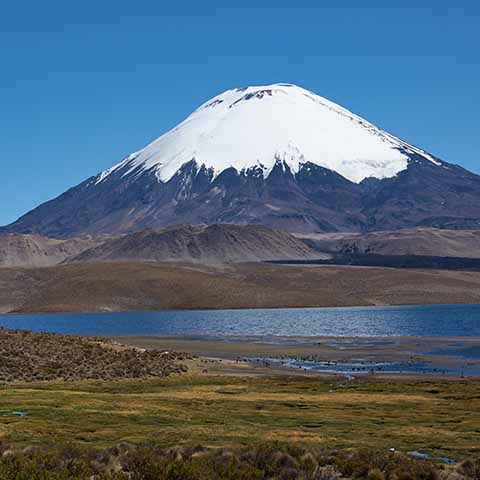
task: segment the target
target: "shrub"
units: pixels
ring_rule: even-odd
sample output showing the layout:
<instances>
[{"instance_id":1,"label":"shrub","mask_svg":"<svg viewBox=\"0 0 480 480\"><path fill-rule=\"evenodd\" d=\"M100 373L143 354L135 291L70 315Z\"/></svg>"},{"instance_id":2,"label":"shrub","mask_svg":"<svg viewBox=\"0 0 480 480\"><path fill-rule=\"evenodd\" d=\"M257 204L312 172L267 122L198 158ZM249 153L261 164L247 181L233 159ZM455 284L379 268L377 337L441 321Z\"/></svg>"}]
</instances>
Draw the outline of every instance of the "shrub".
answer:
<instances>
[{"instance_id":1,"label":"shrub","mask_svg":"<svg viewBox=\"0 0 480 480\"><path fill-rule=\"evenodd\" d=\"M477 458L468 459L464 461L459 465L458 469L459 473L472 480L480 480L480 457L475 457Z\"/></svg>"},{"instance_id":2,"label":"shrub","mask_svg":"<svg viewBox=\"0 0 480 480\"><path fill-rule=\"evenodd\" d=\"M213 480L337 480L344 479L385 480L438 480L441 472L433 462L412 458L403 454L374 450L341 451L307 450L294 445L268 444L246 447L234 450L221 449L213 450L201 446L161 449L151 445L139 446L123 444L102 451L74 446L53 444L16 450L0 442L0 480ZM456 469L450 468L441 473L444 480L479 480L480 458L463 461Z\"/></svg>"},{"instance_id":3,"label":"shrub","mask_svg":"<svg viewBox=\"0 0 480 480\"><path fill-rule=\"evenodd\" d=\"M384 474L377 468L370 470L367 476L367 479L370 480L385 480L385 478Z\"/></svg>"}]
</instances>

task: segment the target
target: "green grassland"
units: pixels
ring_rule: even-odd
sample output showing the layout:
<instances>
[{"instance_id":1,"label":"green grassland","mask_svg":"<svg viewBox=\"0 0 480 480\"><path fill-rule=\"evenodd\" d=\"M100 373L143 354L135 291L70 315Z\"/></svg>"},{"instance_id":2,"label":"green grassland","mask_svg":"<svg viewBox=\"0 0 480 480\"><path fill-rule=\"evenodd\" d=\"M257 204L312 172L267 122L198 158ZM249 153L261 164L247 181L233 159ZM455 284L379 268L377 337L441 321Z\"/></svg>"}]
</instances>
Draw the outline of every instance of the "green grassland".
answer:
<instances>
[{"instance_id":1,"label":"green grassland","mask_svg":"<svg viewBox=\"0 0 480 480\"><path fill-rule=\"evenodd\" d=\"M3 385L0 390L0 416L0 439L20 447L54 441L104 448L123 442L140 443L148 442L162 447L188 445L235 447L266 442L293 442L312 447L339 448L393 448L404 451L416 450L455 459L462 459L480 452L480 383L475 381L436 381L425 380L379 381L356 380L351 382L322 380L314 378L260 378L225 376L180 375L167 378L139 380L16 383ZM15 410L24 411L28 414L20 418L11 413Z\"/></svg>"}]
</instances>

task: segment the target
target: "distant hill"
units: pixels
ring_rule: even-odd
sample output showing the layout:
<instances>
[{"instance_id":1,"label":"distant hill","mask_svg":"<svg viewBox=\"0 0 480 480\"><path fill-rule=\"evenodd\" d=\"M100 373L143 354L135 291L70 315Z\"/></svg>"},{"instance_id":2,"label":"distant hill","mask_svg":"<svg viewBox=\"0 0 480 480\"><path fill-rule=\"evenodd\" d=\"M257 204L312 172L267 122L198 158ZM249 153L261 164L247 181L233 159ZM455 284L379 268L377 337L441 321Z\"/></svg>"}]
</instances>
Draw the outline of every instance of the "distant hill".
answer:
<instances>
[{"instance_id":1,"label":"distant hill","mask_svg":"<svg viewBox=\"0 0 480 480\"><path fill-rule=\"evenodd\" d=\"M9 234L5 235L0 235L0 267L43 267L55 265L65 260L66 258L77 255L87 249L99 244L99 240L88 238L75 238L67 240L59 240L36 235Z\"/></svg>"},{"instance_id":2,"label":"distant hill","mask_svg":"<svg viewBox=\"0 0 480 480\"><path fill-rule=\"evenodd\" d=\"M0 313L15 312L70 312L149 311L182 309L245 308L331 307L336 306L459 303L480 304L480 273L439 270L427 271L371 267L279 265L260 263L240 263L223 266L195 264L132 262L76 263L45 268L25 269L12 269L0 268Z\"/></svg>"},{"instance_id":3,"label":"distant hill","mask_svg":"<svg viewBox=\"0 0 480 480\"><path fill-rule=\"evenodd\" d=\"M445 230L426 228L360 233L291 234L259 225L216 224L207 226L196 226L184 225L155 230L149 229L121 236L73 238L62 240L27 234L10 234L0 235L0 267L46 267L62 263L135 261L146 262L178 262L216 264L237 262L325 260L333 257L359 255L382 256L377 259L380 265L384 257L387 266L387 256L414 256L470 258L480 258L480 230Z\"/></svg>"},{"instance_id":4,"label":"distant hill","mask_svg":"<svg viewBox=\"0 0 480 480\"><path fill-rule=\"evenodd\" d=\"M294 260L301 259L324 258L326 256L317 252L302 241L287 233L270 229L262 226L248 225L244 226L220 224L207 226L180 226L157 230L150 229L109 240L100 245L85 251L67 261L72 262L139 261L176 261L215 264L233 262L241 262L286 259Z\"/></svg>"},{"instance_id":5,"label":"distant hill","mask_svg":"<svg viewBox=\"0 0 480 480\"><path fill-rule=\"evenodd\" d=\"M384 231L365 233L347 233L301 234L296 235L311 246L321 251L338 254L368 254L391 255L416 255L446 257L457 257L480 258L480 230L455 230L428 228L418 228L393 231Z\"/></svg>"}]
</instances>

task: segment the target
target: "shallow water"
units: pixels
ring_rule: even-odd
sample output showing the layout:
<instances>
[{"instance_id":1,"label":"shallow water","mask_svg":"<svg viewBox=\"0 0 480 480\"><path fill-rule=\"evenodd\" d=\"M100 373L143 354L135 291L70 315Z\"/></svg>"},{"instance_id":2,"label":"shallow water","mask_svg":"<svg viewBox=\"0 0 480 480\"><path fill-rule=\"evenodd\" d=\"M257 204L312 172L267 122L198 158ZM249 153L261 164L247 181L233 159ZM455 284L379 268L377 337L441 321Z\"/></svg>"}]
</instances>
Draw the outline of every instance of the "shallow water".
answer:
<instances>
[{"instance_id":1,"label":"shallow water","mask_svg":"<svg viewBox=\"0 0 480 480\"><path fill-rule=\"evenodd\" d=\"M84 334L193 334L255 336L350 336L354 337L373 336L480 336L480 305L431 305L425 306L365 307L269 309L216 310L206 311L173 311L126 313L0 315L0 326L37 331Z\"/></svg>"},{"instance_id":2,"label":"shallow water","mask_svg":"<svg viewBox=\"0 0 480 480\"><path fill-rule=\"evenodd\" d=\"M426 353L429 355L447 355L462 358L466 360L475 360L480 359L480 345L473 345L469 346L459 347L456 344L454 347L446 348L437 348L433 349Z\"/></svg>"},{"instance_id":3,"label":"shallow water","mask_svg":"<svg viewBox=\"0 0 480 480\"><path fill-rule=\"evenodd\" d=\"M469 365L446 367L436 367L428 362L418 361L365 361L361 362L355 361L323 361L296 359L260 358L246 358L253 364L258 364L266 366L286 367L284 368L325 373L336 373L343 374L352 379L355 375L374 374L419 374L440 376L449 375L480 375L480 368L475 365L467 366Z\"/></svg>"},{"instance_id":4,"label":"shallow water","mask_svg":"<svg viewBox=\"0 0 480 480\"><path fill-rule=\"evenodd\" d=\"M430 454L424 453L417 451L411 451L406 453L414 457L426 460L434 459L447 464L452 465L456 463L455 461L449 458L445 457L432 457Z\"/></svg>"}]
</instances>

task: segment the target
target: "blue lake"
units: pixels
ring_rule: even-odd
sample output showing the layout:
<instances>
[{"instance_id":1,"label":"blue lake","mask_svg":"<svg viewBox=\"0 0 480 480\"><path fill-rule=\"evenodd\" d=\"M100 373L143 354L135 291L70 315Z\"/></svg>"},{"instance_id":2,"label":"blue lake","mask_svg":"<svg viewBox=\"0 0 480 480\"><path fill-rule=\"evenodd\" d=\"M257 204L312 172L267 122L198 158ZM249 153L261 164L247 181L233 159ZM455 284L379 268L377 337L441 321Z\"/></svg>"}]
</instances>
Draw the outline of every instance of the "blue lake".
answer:
<instances>
[{"instance_id":1,"label":"blue lake","mask_svg":"<svg viewBox=\"0 0 480 480\"><path fill-rule=\"evenodd\" d=\"M179 311L77 314L32 314L0 315L0 327L49 332L85 334L196 334L225 335L274 336L468 336L480 336L480 305L434 305L429 306L369 307L270 309L217 310L201 311Z\"/></svg>"}]
</instances>

